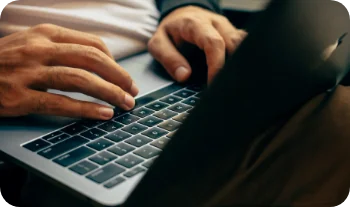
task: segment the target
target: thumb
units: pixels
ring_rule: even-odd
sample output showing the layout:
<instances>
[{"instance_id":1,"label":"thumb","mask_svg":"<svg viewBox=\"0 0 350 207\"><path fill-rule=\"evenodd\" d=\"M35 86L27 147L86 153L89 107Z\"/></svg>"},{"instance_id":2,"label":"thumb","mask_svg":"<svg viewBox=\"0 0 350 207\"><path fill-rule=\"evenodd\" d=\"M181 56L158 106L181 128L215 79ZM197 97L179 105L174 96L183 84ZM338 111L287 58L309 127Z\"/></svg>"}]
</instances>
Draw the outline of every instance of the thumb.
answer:
<instances>
[{"instance_id":1,"label":"thumb","mask_svg":"<svg viewBox=\"0 0 350 207\"><path fill-rule=\"evenodd\" d=\"M176 81L181 82L187 81L192 72L191 68L188 62L185 58L177 49L164 31L158 31L148 43L148 50L153 56L167 71Z\"/></svg>"}]
</instances>

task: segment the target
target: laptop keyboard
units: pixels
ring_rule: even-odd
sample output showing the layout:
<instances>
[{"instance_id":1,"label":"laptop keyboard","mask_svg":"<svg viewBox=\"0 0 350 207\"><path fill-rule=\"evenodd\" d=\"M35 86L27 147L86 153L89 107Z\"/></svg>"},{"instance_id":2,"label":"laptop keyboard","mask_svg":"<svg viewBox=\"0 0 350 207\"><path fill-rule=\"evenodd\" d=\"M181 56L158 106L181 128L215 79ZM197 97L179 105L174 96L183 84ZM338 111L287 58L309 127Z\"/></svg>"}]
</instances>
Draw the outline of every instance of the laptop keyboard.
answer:
<instances>
[{"instance_id":1,"label":"laptop keyboard","mask_svg":"<svg viewBox=\"0 0 350 207\"><path fill-rule=\"evenodd\" d=\"M135 109L129 112L118 110L115 111L115 117L109 121L103 121L83 120L22 145L25 148L47 159L48 159L72 172L85 177L95 183L103 185L105 188L110 189L122 183L128 179L148 169L170 140L176 131L187 117L189 112L198 102L203 87L194 85L186 87L174 84L137 99Z\"/></svg>"}]
</instances>

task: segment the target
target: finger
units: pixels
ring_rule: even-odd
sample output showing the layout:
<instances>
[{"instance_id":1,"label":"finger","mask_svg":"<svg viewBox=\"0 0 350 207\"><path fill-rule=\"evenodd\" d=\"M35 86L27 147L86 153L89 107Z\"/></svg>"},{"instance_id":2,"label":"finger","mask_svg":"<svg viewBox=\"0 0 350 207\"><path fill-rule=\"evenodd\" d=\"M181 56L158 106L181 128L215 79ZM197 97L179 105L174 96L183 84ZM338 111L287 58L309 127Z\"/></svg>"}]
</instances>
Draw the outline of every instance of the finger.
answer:
<instances>
[{"instance_id":1,"label":"finger","mask_svg":"<svg viewBox=\"0 0 350 207\"><path fill-rule=\"evenodd\" d=\"M48 24L42 24L33 28L34 30L47 35L51 41L58 43L66 43L77 44L95 47L103 52L111 58L114 59L112 55L105 44L98 36L87 33L74 30L54 25Z\"/></svg>"},{"instance_id":2,"label":"finger","mask_svg":"<svg viewBox=\"0 0 350 207\"><path fill-rule=\"evenodd\" d=\"M171 41L168 36L163 30L159 30L149 42L148 47L149 51L157 61L161 63L162 65L175 80L179 82L184 82L190 77L191 73L191 67L187 61L180 53Z\"/></svg>"},{"instance_id":3,"label":"finger","mask_svg":"<svg viewBox=\"0 0 350 207\"><path fill-rule=\"evenodd\" d=\"M198 22L192 22L181 25L182 29L178 29L177 26L173 25L168 28L170 34L175 34L179 31L181 31L179 34L184 40L196 45L205 52L208 68L208 80L211 80L217 72L218 70L222 68L225 62L225 56L226 52L225 47L225 42L221 36L218 32L212 25L208 24L202 24Z\"/></svg>"},{"instance_id":4,"label":"finger","mask_svg":"<svg viewBox=\"0 0 350 207\"><path fill-rule=\"evenodd\" d=\"M40 70L39 74L36 79L31 86L35 88L44 88L55 89L63 91L78 92L94 97L109 103L113 105L118 106L125 110L130 110L134 107L135 103L134 98L124 91L119 87L104 80L99 77L84 70L72 68L64 67L45 67Z\"/></svg>"},{"instance_id":5,"label":"finger","mask_svg":"<svg viewBox=\"0 0 350 207\"><path fill-rule=\"evenodd\" d=\"M236 29L228 20L224 20L220 21L215 21L213 22L213 26L216 28L219 33L223 38L225 42L227 52L231 55L234 53L246 36L247 33L243 30Z\"/></svg>"},{"instance_id":6,"label":"finger","mask_svg":"<svg viewBox=\"0 0 350 207\"><path fill-rule=\"evenodd\" d=\"M35 91L34 90L29 92L28 97L27 106L29 110L29 114L43 114L48 115L69 117L78 118L83 118L104 120L108 120L112 118L114 114L113 109L109 107L93 103L76 100L65 96Z\"/></svg>"},{"instance_id":7,"label":"finger","mask_svg":"<svg viewBox=\"0 0 350 207\"><path fill-rule=\"evenodd\" d=\"M129 74L120 66L106 55L100 51L93 47L86 46L73 44L57 44L55 43L51 54L47 56L47 61L51 65L68 66L66 67L79 68L84 69L97 74L107 81L119 86L124 90L134 96L136 96L139 91L135 84L132 80Z\"/></svg>"}]
</instances>

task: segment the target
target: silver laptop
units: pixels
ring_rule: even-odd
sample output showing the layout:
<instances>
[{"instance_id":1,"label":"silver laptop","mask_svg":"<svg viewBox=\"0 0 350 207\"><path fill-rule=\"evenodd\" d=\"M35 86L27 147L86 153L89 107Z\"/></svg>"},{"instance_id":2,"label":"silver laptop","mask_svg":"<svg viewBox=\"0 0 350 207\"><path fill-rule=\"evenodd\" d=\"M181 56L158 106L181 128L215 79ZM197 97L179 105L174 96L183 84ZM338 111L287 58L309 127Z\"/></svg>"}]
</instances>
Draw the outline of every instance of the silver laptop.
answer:
<instances>
[{"instance_id":1,"label":"silver laptop","mask_svg":"<svg viewBox=\"0 0 350 207\"><path fill-rule=\"evenodd\" d=\"M129 112L116 109L116 116L110 121L75 120L59 117L33 116L0 120L0 151L12 161L97 205L106 206L119 206L125 203L129 206L139 206L143 203L147 206L174 206L180 204L189 207L190 200L200 198L192 195L204 195L200 184L221 176L214 173L208 177L208 173L230 151L231 133L243 138L257 132L279 115L288 112L312 96L336 85L347 74L346 66L348 62L348 42L346 34L349 30L347 16L344 24L344 17L329 6L330 1L320 0L315 3L291 0L273 2L262 16L252 24L249 35L237 52L227 63L225 67L207 90L202 85L179 85L170 80L147 52L121 61L120 64L129 72L140 88L140 92L135 109ZM292 82L284 81L283 76L294 72L280 74L282 79L272 79L268 72L292 69L294 65L306 70L295 70L295 74L304 73L310 75L315 65L319 68L335 69L336 73L326 76L328 80L319 79L323 84L311 82L307 78ZM256 107L249 108L250 104L239 100L241 94L235 89L250 81L251 90L261 91L256 96ZM278 94L284 84L298 84L298 88L285 85L285 89L296 93L295 97L281 106L274 106L274 93ZM333 65L327 65L327 60L321 60L322 52L336 42L345 46L339 47L336 58L330 55ZM270 93L271 105L269 110L259 105L262 95L261 89L265 92L267 102ZM77 99L99 102L90 97L72 93L63 93ZM245 120L244 113L249 117L256 112L262 115L253 120ZM153 201L161 197L168 198L168 205L164 199L160 203ZM274 92L273 81L277 81L279 90ZM255 73L261 78L266 78L266 82L256 78ZM243 124L249 121L252 129ZM220 148L218 143L225 143L225 147ZM58 91L50 91L54 93L62 93ZM240 74L240 69L246 72Z\"/></svg>"}]
</instances>

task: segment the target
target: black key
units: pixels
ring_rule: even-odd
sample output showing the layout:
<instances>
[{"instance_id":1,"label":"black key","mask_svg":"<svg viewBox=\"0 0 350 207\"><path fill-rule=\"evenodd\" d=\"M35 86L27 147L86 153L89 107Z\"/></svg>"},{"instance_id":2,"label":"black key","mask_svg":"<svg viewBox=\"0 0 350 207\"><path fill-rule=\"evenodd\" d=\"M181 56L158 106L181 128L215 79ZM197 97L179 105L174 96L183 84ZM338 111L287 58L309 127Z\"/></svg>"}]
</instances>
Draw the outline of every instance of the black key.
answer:
<instances>
[{"instance_id":1,"label":"black key","mask_svg":"<svg viewBox=\"0 0 350 207\"><path fill-rule=\"evenodd\" d=\"M169 96L160 100L161 101L171 105L176 103L182 100L181 98L173 96Z\"/></svg>"},{"instance_id":2,"label":"black key","mask_svg":"<svg viewBox=\"0 0 350 207\"><path fill-rule=\"evenodd\" d=\"M128 153L129 152L133 151L135 148L131 146L124 143L120 143L108 149L108 151L120 156L122 156Z\"/></svg>"},{"instance_id":3,"label":"black key","mask_svg":"<svg viewBox=\"0 0 350 207\"><path fill-rule=\"evenodd\" d=\"M145 169L140 167L137 167L133 169L125 173L124 172L124 176L130 178L140 173L145 171Z\"/></svg>"},{"instance_id":4,"label":"black key","mask_svg":"<svg viewBox=\"0 0 350 207\"><path fill-rule=\"evenodd\" d=\"M64 140L68 139L70 136L66 134L62 134L60 135L48 140L49 142L53 143L57 143Z\"/></svg>"},{"instance_id":5,"label":"black key","mask_svg":"<svg viewBox=\"0 0 350 207\"><path fill-rule=\"evenodd\" d=\"M37 140L31 142L27 144L23 145L23 147L33 152L36 152L47 147L51 145L51 144L41 139L37 139Z\"/></svg>"},{"instance_id":6,"label":"black key","mask_svg":"<svg viewBox=\"0 0 350 207\"><path fill-rule=\"evenodd\" d=\"M89 120L84 120L80 122L78 122L88 128L91 128L99 125L103 123L103 121Z\"/></svg>"},{"instance_id":7,"label":"black key","mask_svg":"<svg viewBox=\"0 0 350 207\"><path fill-rule=\"evenodd\" d=\"M156 158L153 159L148 161L142 164L142 166L147 167L145 168L150 168L151 166L154 162Z\"/></svg>"},{"instance_id":8,"label":"black key","mask_svg":"<svg viewBox=\"0 0 350 207\"><path fill-rule=\"evenodd\" d=\"M100 165L104 165L117 158L118 157L113 155L113 154L106 152L102 152L94 156L89 158L89 160L90 160Z\"/></svg>"},{"instance_id":9,"label":"black key","mask_svg":"<svg viewBox=\"0 0 350 207\"><path fill-rule=\"evenodd\" d=\"M170 140L170 139L163 137L151 143L151 145L152 145L160 149L164 149L164 148Z\"/></svg>"},{"instance_id":10,"label":"black key","mask_svg":"<svg viewBox=\"0 0 350 207\"><path fill-rule=\"evenodd\" d=\"M141 120L141 121L138 122L146 126L151 127L155 126L162 122L163 120L160 119L153 116L150 116L146 118Z\"/></svg>"},{"instance_id":11,"label":"black key","mask_svg":"<svg viewBox=\"0 0 350 207\"><path fill-rule=\"evenodd\" d=\"M87 128L79 123L78 123L71 125L61 130L62 131L67 134L72 135L74 135L82 132L83 131L87 130Z\"/></svg>"},{"instance_id":12,"label":"black key","mask_svg":"<svg viewBox=\"0 0 350 207\"><path fill-rule=\"evenodd\" d=\"M97 139L98 138L107 134L107 133L99 129L95 128L94 128L92 129L91 129L81 134L82 136L91 140Z\"/></svg>"},{"instance_id":13,"label":"black key","mask_svg":"<svg viewBox=\"0 0 350 207\"><path fill-rule=\"evenodd\" d=\"M121 177L118 177L114 178L108 182L104 185L106 188L110 189L121 183L125 181L125 179Z\"/></svg>"},{"instance_id":14,"label":"black key","mask_svg":"<svg viewBox=\"0 0 350 207\"><path fill-rule=\"evenodd\" d=\"M133 155L129 154L115 162L125 167L130 168L134 167L135 166L144 161L144 160Z\"/></svg>"},{"instance_id":15,"label":"black key","mask_svg":"<svg viewBox=\"0 0 350 207\"><path fill-rule=\"evenodd\" d=\"M169 105L158 101L155 102L146 106L147 108L157 111L161 110L167 107Z\"/></svg>"},{"instance_id":16,"label":"black key","mask_svg":"<svg viewBox=\"0 0 350 207\"><path fill-rule=\"evenodd\" d=\"M135 108L138 108L150 103L165 96L177 91L183 88L184 87L177 84L173 84L171 85L154 92L142 97L137 99L136 101Z\"/></svg>"},{"instance_id":17,"label":"black key","mask_svg":"<svg viewBox=\"0 0 350 207\"><path fill-rule=\"evenodd\" d=\"M140 147L152 141L152 140L144 136L141 135L137 135L125 141L127 143L137 147Z\"/></svg>"},{"instance_id":18,"label":"black key","mask_svg":"<svg viewBox=\"0 0 350 207\"><path fill-rule=\"evenodd\" d=\"M98 169L98 166L90 162L86 161L83 161L69 168L71 170L76 173L80 175L84 175L96 169L97 167Z\"/></svg>"},{"instance_id":19,"label":"black key","mask_svg":"<svg viewBox=\"0 0 350 207\"><path fill-rule=\"evenodd\" d=\"M54 132L50 134L43 137L42 138L42 139L47 140L48 140L57 136L63 133L64 132L59 131L55 131L57 132Z\"/></svg>"},{"instance_id":20,"label":"black key","mask_svg":"<svg viewBox=\"0 0 350 207\"><path fill-rule=\"evenodd\" d=\"M149 159L153 157L158 156L161 152L162 151L158 149L150 146L146 146L142 147L142 148L135 151L134 154L138 155L146 159Z\"/></svg>"},{"instance_id":21,"label":"black key","mask_svg":"<svg viewBox=\"0 0 350 207\"><path fill-rule=\"evenodd\" d=\"M123 128L122 130L135 135L136 134L137 134L146 130L148 128L142 125L137 123L134 123L130 125Z\"/></svg>"},{"instance_id":22,"label":"black key","mask_svg":"<svg viewBox=\"0 0 350 207\"><path fill-rule=\"evenodd\" d=\"M87 178L99 184L104 182L116 176L125 171L126 170L114 164L110 164L98 170L87 176Z\"/></svg>"},{"instance_id":23,"label":"black key","mask_svg":"<svg viewBox=\"0 0 350 207\"><path fill-rule=\"evenodd\" d=\"M201 93L197 93L194 97L201 98L203 94L203 92L199 92Z\"/></svg>"},{"instance_id":24,"label":"black key","mask_svg":"<svg viewBox=\"0 0 350 207\"><path fill-rule=\"evenodd\" d=\"M75 136L71 138L57 144L41 151L38 154L48 159L51 159L66 152L82 145L90 141L79 136Z\"/></svg>"},{"instance_id":25,"label":"black key","mask_svg":"<svg viewBox=\"0 0 350 207\"><path fill-rule=\"evenodd\" d=\"M171 120L169 120L159 125L159 127L169 131L174 131L180 127L181 123Z\"/></svg>"},{"instance_id":26,"label":"black key","mask_svg":"<svg viewBox=\"0 0 350 207\"><path fill-rule=\"evenodd\" d=\"M64 167L66 167L75 163L95 153L96 152L86 147L81 147L77 149L61 156L52 161Z\"/></svg>"},{"instance_id":27,"label":"black key","mask_svg":"<svg viewBox=\"0 0 350 207\"><path fill-rule=\"evenodd\" d=\"M104 137L108 139L115 142L119 142L128 138L132 136L131 135L125 132L119 130L117 131L112 133L107 135L107 136Z\"/></svg>"},{"instance_id":28,"label":"black key","mask_svg":"<svg viewBox=\"0 0 350 207\"><path fill-rule=\"evenodd\" d=\"M125 115L115 118L114 120L118 122L122 123L126 125L128 125L139 120L140 118L137 117L133 115L129 114L125 114Z\"/></svg>"},{"instance_id":29,"label":"black key","mask_svg":"<svg viewBox=\"0 0 350 207\"><path fill-rule=\"evenodd\" d=\"M99 126L98 127L98 128L108 132L113 132L120 128L124 127L123 126L122 124L112 121L109 121Z\"/></svg>"},{"instance_id":30,"label":"black key","mask_svg":"<svg viewBox=\"0 0 350 207\"><path fill-rule=\"evenodd\" d=\"M188 104L186 105L194 106L198 104L196 103L198 103L200 99L195 97L191 97L182 102L183 103Z\"/></svg>"},{"instance_id":31,"label":"black key","mask_svg":"<svg viewBox=\"0 0 350 207\"><path fill-rule=\"evenodd\" d=\"M183 104L180 103L176 104L168 108L171 110L178 113L182 113L192 108L193 107L185 105Z\"/></svg>"},{"instance_id":32,"label":"black key","mask_svg":"<svg viewBox=\"0 0 350 207\"><path fill-rule=\"evenodd\" d=\"M191 85L193 86L189 86L186 88L192 91L198 92L202 91L204 87L203 86L195 85Z\"/></svg>"},{"instance_id":33,"label":"black key","mask_svg":"<svg viewBox=\"0 0 350 207\"><path fill-rule=\"evenodd\" d=\"M166 136L169 138L172 138L176 132L177 131L174 131L170 133Z\"/></svg>"},{"instance_id":34,"label":"black key","mask_svg":"<svg viewBox=\"0 0 350 207\"><path fill-rule=\"evenodd\" d=\"M113 145L114 143L105 139L101 138L102 139L99 139L88 144L87 146L88 146L98 151L104 150L105 149Z\"/></svg>"},{"instance_id":35,"label":"black key","mask_svg":"<svg viewBox=\"0 0 350 207\"><path fill-rule=\"evenodd\" d=\"M137 109L131 112L131 114L135 115L141 118L143 118L154 113L154 111L149 109L143 108L139 108L141 109Z\"/></svg>"},{"instance_id":36,"label":"black key","mask_svg":"<svg viewBox=\"0 0 350 207\"><path fill-rule=\"evenodd\" d=\"M180 114L177 116L173 118L175 120L182 123L186 120L189 114L187 113L183 113L181 114Z\"/></svg>"},{"instance_id":37,"label":"black key","mask_svg":"<svg viewBox=\"0 0 350 207\"><path fill-rule=\"evenodd\" d=\"M187 98L195 94L194 92L187 90L181 90L181 91L174 94L175 95L183 98Z\"/></svg>"},{"instance_id":38,"label":"black key","mask_svg":"<svg viewBox=\"0 0 350 207\"><path fill-rule=\"evenodd\" d=\"M167 134L168 134L168 132L159 128L155 127L153 128L148 130L142 133L142 135L144 135L148 137L153 139L157 139Z\"/></svg>"},{"instance_id":39,"label":"black key","mask_svg":"<svg viewBox=\"0 0 350 207\"><path fill-rule=\"evenodd\" d=\"M163 110L154 114L154 116L155 116L161 119L166 120L173 117L177 115L178 114L174 112L166 109Z\"/></svg>"}]
</instances>

